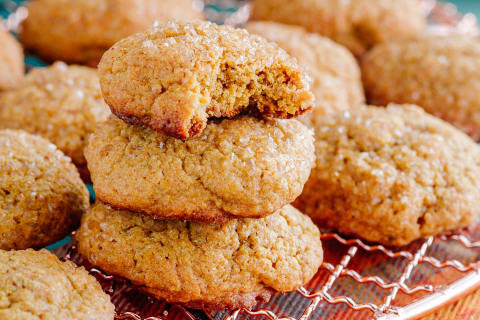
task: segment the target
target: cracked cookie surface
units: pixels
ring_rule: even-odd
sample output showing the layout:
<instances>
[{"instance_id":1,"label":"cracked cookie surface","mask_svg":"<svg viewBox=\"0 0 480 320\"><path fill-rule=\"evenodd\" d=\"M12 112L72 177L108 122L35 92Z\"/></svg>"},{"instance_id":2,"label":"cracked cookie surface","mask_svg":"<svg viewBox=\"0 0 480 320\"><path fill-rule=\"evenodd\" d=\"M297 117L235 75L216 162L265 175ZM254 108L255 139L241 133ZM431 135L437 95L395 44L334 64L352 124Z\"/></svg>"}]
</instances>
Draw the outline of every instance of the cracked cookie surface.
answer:
<instances>
[{"instance_id":1,"label":"cracked cookie surface","mask_svg":"<svg viewBox=\"0 0 480 320\"><path fill-rule=\"evenodd\" d=\"M412 103L420 106L430 113L447 121L468 134L476 140L480 140L480 42L477 38L465 36L454 36L450 37L429 37L417 40L390 42L378 46L366 55L362 63L363 77L369 103L377 105L385 105L389 103Z\"/></svg>"},{"instance_id":2,"label":"cracked cookie surface","mask_svg":"<svg viewBox=\"0 0 480 320\"><path fill-rule=\"evenodd\" d=\"M99 283L83 268L78 268L70 261L62 262L52 253L46 250L36 251L30 249L18 251L8 251L0 250L0 319L29 320L58 319L81 320L113 320L115 312L109 296L104 293Z\"/></svg>"},{"instance_id":3,"label":"cracked cookie surface","mask_svg":"<svg viewBox=\"0 0 480 320\"><path fill-rule=\"evenodd\" d=\"M193 0L48 0L34 0L27 4L29 14L20 27L20 38L25 47L46 61L51 62L58 60L70 63L84 64L96 67L104 52L116 42L125 37L148 28L157 21L179 20L186 21L203 18L201 12L193 7Z\"/></svg>"},{"instance_id":4,"label":"cracked cookie surface","mask_svg":"<svg viewBox=\"0 0 480 320\"><path fill-rule=\"evenodd\" d=\"M157 131L179 138L185 139L198 134L205 128L208 118L230 117L249 112L269 117L289 118L299 115L310 109L313 103L313 96L310 90L310 79L290 56L275 44L255 35L251 35L245 30L200 21L193 23L165 23L146 31L121 40L105 53L99 65L100 80L103 94L113 113L130 124L144 124Z\"/></svg>"},{"instance_id":5,"label":"cracked cookie surface","mask_svg":"<svg viewBox=\"0 0 480 320\"><path fill-rule=\"evenodd\" d=\"M24 75L25 70L23 49L16 39L8 32L2 29L0 24L0 91L17 87Z\"/></svg>"},{"instance_id":6,"label":"cracked cookie surface","mask_svg":"<svg viewBox=\"0 0 480 320\"><path fill-rule=\"evenodd\" d=\"M270 119L259 119L247 116L210 123L200 135L185 141L164 135L143 126L131 126L112 115L107 121L99 125L90 139L85 153L97 198L114 206L163 218L216 221L236 217L261 217L272 213L295 199L301 192L314 163L313 132L296 120Z\"/></svg>"},{"instance_id":7,"label":"cracked cookie surface","mask_svg":"<svg viewBox=\"0 0 480 320\"><path fill-rule=\"evenodd\" d=\"M399 246L407 244L413 240L469 225L478 216L480 196L480 149L469 137L443 121L427 114L420 107L409 105L391 105L386 108L366 107L345 112L318 122L315 129L316 139L316 164L302 194L293 204L321 225L336 229L343 233L356 235L370 241Z\"/></svg>"},{"instance_id":8,"label":"cracked cookie surface","mask_svg":"<svg viewBox=\"0 0 480 320\"><path fill-rule=\"evenodd\" d=\"M254 0L252 4L252 20L265 20L303 26L309 31L318 33L333 39L350 49L356 56L360 56L370 49L375 44L396 39L416 37L424 31L426 24L426 14L421 2L417 0L350 0L346 1L342 0Z\"/></svg>"},{"instance_id":9,"label":"cracked cookie surface","mask_svg":"<svg viewBox=\"0 0 480 320\"><path fill-rule=\"evenodd\" d=\"M313 79L311 88L315 98L313 112L307 113L297 118L311 127L312 118L322 117L329 113L347 110L365 104L365 99L359 66L354 56L345 48L329 39L316 34L307 32L301 27L266 21L253 21L244 26L250 33L257 34L271 41L275 42L289 54L296 58L298 62Z\"/></svg>"},{"instance_id":10,"label":"cracked cookie surface","mask_svg":"<svg viewBox=\"0 0 480 320\"><path fill-rule=\"evenodd\" d=\"M323 260L323 255L319 231L309 218L291 206L287 205L268 217L257 219L234 219L224 223L211 223L189 222L177 220L157 220L130 212L116 210L98 201L82 219L81 227L75 236L79 252L91 262L107 272L122 276L130 280L155 297L171 302L183 303L192 308L204 308L220 310L254 306L258 300L268 300L273 290L283 292L293 291L310 280L314 276Z\"/></svg>"},{"instance_id":11,"label":"cracked cookie surface","mask_svg":"<svg viewBox=\"0 0 480 320\"><path fill-rule=\"evenodd\" d=\"M89 175L83 152L87 142L87 137L95 128L97 123L106 120L111 113L108 107L103 100L96 70L91 68L79 66L68 66L62 62L58 62L47 68L36 68L27 75L19 88L0 93L0 129L18 129L42 136L53 143L68 156L70 157L79 170L83 179L89 181Z\"/></svg>"},{"instance_id":12,"label":"cracked cookie surface","mask_svg":"<svg viewBox=\"0 0 480 320\"><path fill-rule=\"evenodd\" d=\"M89 197L88 192L71 160L67 157L52 144L44 139L21 131L7 130L0 130L0 249L23 249L31 247L41 247L50 244L63 238L79 224L80 216L85 212L89 205Z\"/></svg>"}]
</instances>

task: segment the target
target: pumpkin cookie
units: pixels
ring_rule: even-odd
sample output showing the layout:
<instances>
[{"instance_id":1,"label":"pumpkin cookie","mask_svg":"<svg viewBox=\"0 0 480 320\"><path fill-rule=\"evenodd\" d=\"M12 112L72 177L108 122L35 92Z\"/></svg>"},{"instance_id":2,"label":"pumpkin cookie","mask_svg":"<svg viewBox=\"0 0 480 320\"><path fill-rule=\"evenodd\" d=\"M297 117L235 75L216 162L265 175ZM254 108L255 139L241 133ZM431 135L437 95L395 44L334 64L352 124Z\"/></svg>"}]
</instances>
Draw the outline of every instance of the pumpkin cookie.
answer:
<instances>
[{"instance_id":1,"label":"pumpkin cookie","mask_svg":"<svg viewBox=\"0 0 480 320\"><path fill-rule=\"evenodd\" d=\"M89 197L88 192L71 160L61 152L52 144L42 138L21 131L7 130L0 130L0 249L22 249L32 247L41 247L62 239L78 225L81 216L89 206Z\"/></svg>"},{"instance_id":2,"label":"pumpkin cookie","mask_svg":"<svg viewBox=\"0 0 480 320\"><path fill-rule=\"evenodd\" d=\"M0 27L0 90L9 89L17 86L23 77L25 69L23 49L14 37L8 32L4 30Z\"/></svg>"},{"instance_id":3,"label":"pumpkin cookie","mask_svg":"<svg viewBox=\"0 0 480 320\"><path fill-rule=\"evenodd\" d=\"M193 308L204 308L217 310L253 307L260 300L269 300L272 291L286 292L295 290L307 282L314 276L322 262L323 257L319 231L309 218L289 205L267 217L259 219L234 219L221 224L190 222L171 220L154 220L148 217L114 209L102 203L97 203L83 216L81 226L76 235L79 252L91 262L107 272L122 276L137 284L145 291L160 299L170 302L181 303Z\"/></svg>"},{"instance_id":4,"label":"pumpkin cookie","mask_svg":"<svg viewBox=\"0 0 480 320\"><path fill-rule=\"evenodd\" d=\"M91 137L85 152L96 194L99 199L117 207L145 213L160 218L217 221L235 217L260 217L270 214L294 200L301 192L314 162L313 133L296 120L260 119L246 116L210 123L200 135L185 141L164 135L143 126L131 126L112 116L100 125Z\"/></svg>"},{"instance_id":5,"label":"pumpkin cookie","mask_svg":"<svg viewBox=\"0 0 480 320\"><path fill-rule=\"evenodd\" d=\"M421 108L410 105L391 105L386 108L364 107L324 118L316 123L316 164L302 194L294 204L321 225L336 229L343 233L355 235L371 241L389 245L404 245L414 240L469 225L479 215L480 189L480 148L467 136L448 124L423 112Z\"/></svg>"},{"instance_id":6,"label":"pumpkin cookie","mask_svg":"<svg viewBox=\"0 0 480 320\"><path fill-rule=\"evenodd\" d=\"M53 254L46 250L36 251L29 249L20 251L8 251L0 250L0 319L30 320L35 319L101 320L113 320L115 312L109 296L103 292L99 283L83 268L78 268L71 262L62 262Z\"/></svg>"},{"instance_id":7,"label":"pumpkin cookie","mask_svg":"<svg viewBox=\"0 0 480 320\"><path fill-rule=\"evenodd\" d=\"M431 37L420 40L402 41L387 43L378 46L365 56L362 66L365 86L370 103L378 105L385 105L392 102L401 103L414 103L422 107L428 112L447 121L468 134L476 140L480 140L480 41L476 38L461 36L453 37Z\"/></svg>"},{"instance_id":8,"label":"pumpkin cookie","mask_svg":"<svg viewBox=\"0 0 480 320\"><path fill-rule=\"evenodd\" d=\"M103 94L113 113L130 124L144 124L157 131L179 138L185 139L198 134L205 128L208 118L232 117L244 112L251 112L265 116L287 118L296 116L310 109L313 103L313 96L309 90L309 79L290 56L276 45L243 30L214 24L209 22L183 23L170 22L122 40L105 53L99 65L100 78Z\"/></svg>"},{"instance_id":9,"label":"pumpkin cookie","mask_svg":"<svg viewBox=\"0 0 480 320\"><path fill-rule=\"evenodd\" d=\"M313 79L312 90L315 97L314 112L306 114L299 118L311 127L311 118L323 116L328 113L348 110L364 104L365 100L361 78L360 69L354 56L345 48L328 39L316 34L307 32L300 27L265 21L249 22L245 27L250 33L257 34L271 41L275 42L292 56L296 58L299 63Z\"/></svg>"},{"instance_id":10,"label":"pumpkin cookie","mask_svg":"<svg viewBox=\"0 0 480 320\"><path fill-rule=\"evenodd\" d=\"M344 45L352 51L356 56L360 56L375 44L396 39L416 37L424 31L426 24L426 15L421 2L417 0L315 0L254 0L252 6L252 20L267 20L290 24L304 26L308 31L319 33L330 38Z\"/></svg>"},{"instance_id":11,"label":"pumpkin cookie","mask_svg":"<svg viewBox=\"0 0 480 320\"><path fill-rule=\"evenodd\" d=\"M20 87L16 89L7 91L0 94L0 128L21 129L31 133L41 135L57 145L57 147L70 157L79 170L83 179L89 181L89 175L83 151L86 145L88 135L95 129L97 122L106 120L110 113L108 106L104 103L100 89L96 70L87 67L73 66L68 66L62 62L57 62L52 67L35 69L28 74Z\"/></svg>"},{"instance_id":12,"label":"pumpkin cookie","mask_svg":"<svg viewBox=\"0 0 480 320\"><path fill-rule=\"evenodd\" d=\"M53 0L32 0L27 5L29 14L26 20L21 24L20 35L21 41L27 49L32 51L45 60L50 62L60 60L70 63L85 64L96 67L104 52L116 42L125 37L148 28L157 21L180 20L188 21L202 18L201 12L194 7L192 0Z\"/></svg>"}]
</instances>

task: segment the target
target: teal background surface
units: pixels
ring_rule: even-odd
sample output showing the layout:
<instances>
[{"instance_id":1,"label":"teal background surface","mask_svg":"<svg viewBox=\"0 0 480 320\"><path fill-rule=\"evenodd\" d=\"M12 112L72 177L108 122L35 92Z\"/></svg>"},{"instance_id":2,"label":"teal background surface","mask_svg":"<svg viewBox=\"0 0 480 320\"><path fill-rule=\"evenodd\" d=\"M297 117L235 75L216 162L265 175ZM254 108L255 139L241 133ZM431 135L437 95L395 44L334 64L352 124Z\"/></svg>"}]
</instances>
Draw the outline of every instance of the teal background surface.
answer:
<instances>
[{"instance_id":1,"label":"teal background surface","mask_svg":"<svg viewBox=\"0 0 480 320\"><path fill-rule=\"evenodd\" d=\"M480 16L480 0L451 0L450 2L454 3L458 8L461 12L470 12L474 13L478 16Z\"/></svg>"}]
</instances>

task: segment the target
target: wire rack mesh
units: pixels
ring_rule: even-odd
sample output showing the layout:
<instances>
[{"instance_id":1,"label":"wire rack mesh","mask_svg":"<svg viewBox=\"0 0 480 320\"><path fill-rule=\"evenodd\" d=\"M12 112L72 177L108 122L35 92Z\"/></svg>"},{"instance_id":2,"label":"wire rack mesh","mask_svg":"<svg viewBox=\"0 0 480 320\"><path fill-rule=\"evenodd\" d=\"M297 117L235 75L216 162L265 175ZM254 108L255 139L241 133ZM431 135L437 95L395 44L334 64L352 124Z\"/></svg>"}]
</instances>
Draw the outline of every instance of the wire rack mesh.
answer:
<instances>
[{"instance_id":1,"label":"wire rack mesh","mask_svg":"<svg viewBox=\"0 0 480 320\"><path fill-rule=\"evenodd\" d=\"M153 299L124 279L109 275L89 264L77 253L74 244L68 243L53 250L61 259L68 259L84 267L97 278L116 306L117 319L140 320L177 320L182 319L197 320L201 319L220 320L260 319L279 320L362 319L416 319L480 287L480 223L469 228L452 233L420 240L404 248L396 249L366 243L359 239L347 238L335 233L324 231L321 237L324 248L325 260L315 277L307 285L290 294L275 294L269 302L259 304L252 310L238 310L231 312L211 312L207 310L188 310L179 305L174 305ZM453 5L432 0L422 0L429 15L429 32L439 34L454 32L478 34L478 30L475 16L471 14L461 15ZM207 0L201 6L209 20L236 25L248 20L249 5L247 1L223 0ZM28 13L21 5L22 1L0 0L0 12L5 19L2 25L13 32ZM42 64L30 56L26 64L33 67Z\"/></svg>"}]
</instances>

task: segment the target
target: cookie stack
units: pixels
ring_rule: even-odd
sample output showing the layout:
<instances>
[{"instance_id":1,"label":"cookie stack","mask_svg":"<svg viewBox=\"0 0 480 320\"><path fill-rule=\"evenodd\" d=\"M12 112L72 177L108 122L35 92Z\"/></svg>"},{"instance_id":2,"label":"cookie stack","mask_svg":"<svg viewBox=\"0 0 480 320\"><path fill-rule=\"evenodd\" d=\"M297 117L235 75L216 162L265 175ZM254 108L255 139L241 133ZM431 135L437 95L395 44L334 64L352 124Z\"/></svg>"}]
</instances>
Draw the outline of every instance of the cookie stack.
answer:
<instances>
[{"instance_id":1,"label":"cookie stack","mask_svg":"<svg viewBox=\"0 0 480 320\"><path fill-rule=\"evenodd\" d=\"M155 297L172 302L182 303L192 308L229 309L254 306L259 300L268 300L272 292L294 291L313 277L322 261L322 251L318 229L309 218L289 205L302 191L314 163L313 133L297 120L278 119L297 116L310 109L313 101L307 77L292 58L276 45L244 31L206 22L178 23L170 22L120 41L105 53L99 66L102 92L114 115L100 125L91 137L85 153L98 201L84 217L76 238L79 251L91 262L104 270L127 278Z\"/></svg>"}]
</instances>

